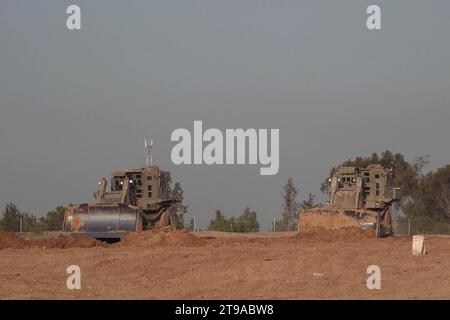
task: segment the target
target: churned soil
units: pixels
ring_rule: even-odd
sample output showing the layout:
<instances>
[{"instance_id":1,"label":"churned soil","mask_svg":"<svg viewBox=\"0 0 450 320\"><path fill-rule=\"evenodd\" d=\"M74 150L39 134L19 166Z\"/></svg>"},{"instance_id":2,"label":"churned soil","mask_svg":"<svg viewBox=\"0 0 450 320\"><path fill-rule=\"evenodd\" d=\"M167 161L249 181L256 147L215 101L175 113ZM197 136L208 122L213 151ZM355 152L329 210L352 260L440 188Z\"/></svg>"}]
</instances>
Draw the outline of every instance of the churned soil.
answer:
<instances>
[{"instance_id":1,"label":"churned soil","mask_svg":"<svg viewBox=\"0 0 450 320\"><path fill-rule=\"evenodd\" d=\"M343 214L330 215L326 214L318 214L314 212L310 212L306 213L302 213L301 217L300 232L303 233L314 233L316 228L322 228L334 231L339 233L344 229L351 228L355 228L359 229L359 226L356 220L347 216Z\"/></svg>"},{"instance_id":2,"label":"churned soil","mask_svg":"<svg viewBox=\"0 0 450 320\"><path fill-rule=\"evenodd\" d=\"M3 249L9 248L16 249L21 249L25 248L27 244L26 240L12 233L7 232L3 231L0 231L0 250Z\"/></svg>"},{"instance_id":3,"label":"churned soil","mask_svg":"<svg viewBox=\"0 0 450 320\"><path fill-rule=\"evenodd\" d=\"M129 246L151 248L163 246L199 246L205 244L204 240L185 230L174 230L170 227L159 230L149 230L141 232L135 233L131 233L124 237L121 242L116 245L119 246L124 247Z\"/></svg>"},{"instance_id":4,"label":"churned soil","mask_svg":"<svg viewBox=\"0 0 450 320\"><path fill-rule=\"evenodd\" d=\"M51 248L57 248L61 249L72 248L89 248L97 246L106 246L106 244L100 241L90 238L82 238L72 237L60 238L38 239L34 239L26 240L12 233L0 231L0 249L15 249L36 248L40 248L44 249Z\"/></svg>"},{"instance_id":5,"label":"churned soil","mask_svg":"<svg viewBox=\"0 0 450 320\"><path fill-rule=\"evenodd\" d=\"M312 238L323 241L336 240L342 239L349 240L354 240L366 238L375 238L375 231L372 229L364 229L357 227L351 226L347 226L334 230L330 230L322 227L318 227L310 228L297 236L303 238Z\"/></svg>"},{"instance_id":6,"label":"churned soil","mask_svg":"<svg viewBox=\"0 0 450 320\"><path fill-rule=\"evenodd\" d=\"M120 243L104 246L92 241L92 247L54 246L44 246L42 242L35 242L30 245L13 235L0 233L0 299L450 299L450 237L438 236L425 236L427 254L412 256L412 237L396 237L376 239L358 230L350 229L331 233L318 229L308 234L277 233L240 234L217 232L205 232L191 233L171 230L151 231L129 235ZM81 290L69 290L66 285L67 275L66 270L69 265L78 265L81 270ZM372 264L381 268L381 290L369 290L366 285L368 276L367 269Z\"/></svg>"}]
</instances>

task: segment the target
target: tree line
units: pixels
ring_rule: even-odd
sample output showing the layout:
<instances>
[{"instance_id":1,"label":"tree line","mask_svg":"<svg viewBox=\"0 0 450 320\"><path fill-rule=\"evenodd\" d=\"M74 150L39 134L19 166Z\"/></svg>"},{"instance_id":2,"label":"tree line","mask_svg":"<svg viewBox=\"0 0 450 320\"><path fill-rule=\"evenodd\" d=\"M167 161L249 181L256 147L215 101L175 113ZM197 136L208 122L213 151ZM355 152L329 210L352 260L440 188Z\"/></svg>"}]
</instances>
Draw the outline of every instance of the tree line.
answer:
<instances>
[{"instance_id":1,"label":"tree line","mask_svg":"<svg viewBox=\"0 0 450 320\"><path fill-rule=\"evenodd\" d=\"M395 210L398 214L393 216L394 224L401 226L412 223L418 231L425 230L431 225L440 227L450 234L450 164L424 174L424 169L429 161L429 155L421 156L410 162L405 159L404 155L387 150L379 154L373 153L369 156L360 156L344 161L340 166L349 166L366 167L373 164L379 164L389 170L391 177L391 188L399 188L396 195L399 200ZM19 232L21 227L23 232L61 231L64 218L65 207L59 206L47 213L45 217L39 218L32 214L21 212L14 203L9 203L5 206L0 222L0 229L12 232ZM293 231L297 229L298 223L298 214L305 210L322 205L316 198L315 194L309 193L304 200L296 201L300 191L295 185L293 178L288 178L283 187L281 219L275 220L270 231ZM260 228L256 212L247 207L239 216L226 217L221 210L216 210L215 215L208 225L207 230L234 232L259 232ZM177 199L181 200L177 207L174 207L172 212L176 216L178 225L189 230L194 230L194 222L192 218L185 226L183 218L188 208L183 202L183 190L178 183L173 191ZM330 193L328 180L335 172L339 166L331 167L328 175L321 184L321 190L325 195Z\"/></svg>"},{"instance_id":2,"label":"tree line","mask_svg":"<svg viewBox=\"0 0 450 320\"><path fill-rule=\"evenodd\" d=\"M228 218L223 214L221 210L216 210L214 218L210 222L206 230L213 231L236 232L242 232L240 233L249 232L257 232L261 229L257 218L257 212L253 211L248 207L246 207L241 215L237 216L232 216Z\"/></svg>"},{"instance_id":3,"label":"tree line","mask_svg":"<svg viewBox=\"0 0 450 320\"><path fill-rule=\"evenodd\" d=\"M320 205L315 199L316 195L309 193L307 198L299 202L296 200L299 190L295 186L293 178L289 178L283 188L282 197L283 201L282 205L283 209L281 220L275 220L273 226L267 231L291 231L296 230L298 223L298 212ZM226 217L221 210L216 210L214 218L210 222L207 228L208 231L241 232L260 232L260 225L257 218L257 213L248 207L246 207L241 215L237 216ZM194 221L192 218L186 228L191 231L194 230Z\"/></svg>"},{"instance_id":4,"label":"tree line","mask_svg":"<svg viewBox=\"0 0 450 320\"><path fill-rule=\"evenodd\" d=\"M61 231L63 226L65 207L61 206L56 207L54 210L48 212L45 217L38 217L32 214L26 213L19 210L16 205L12 203L8 203L3 210L0 220L0 230L11 232L29 232L40 233L46 231Z\"/></svg>"}]
</instances>

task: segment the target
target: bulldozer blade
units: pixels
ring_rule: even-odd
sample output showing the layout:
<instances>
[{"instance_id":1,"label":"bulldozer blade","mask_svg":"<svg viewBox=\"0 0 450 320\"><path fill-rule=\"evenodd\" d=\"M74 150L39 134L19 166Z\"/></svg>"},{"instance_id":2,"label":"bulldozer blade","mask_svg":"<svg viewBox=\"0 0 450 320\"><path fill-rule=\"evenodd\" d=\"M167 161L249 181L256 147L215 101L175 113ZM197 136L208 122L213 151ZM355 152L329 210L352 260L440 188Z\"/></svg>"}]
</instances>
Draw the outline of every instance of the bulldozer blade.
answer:
<instances>
[{"instance_id":1,"label":"bulldozer blade","mask_svg":"<svg viewBox=\"0 0 450 320\"><path fill-rule=\"evenodd\" d=\"M71 234L75 234L79 236L88 236L98 238L119 238L131 232L139 231L142 227L141 217L138 208L133 206L118 204L105 205L95 204L91 205L87 204L83 204L68 208L65 214L63 231Z\"/></svg>"},{"instance_id":2,"label":"bulldozer blade","mask_svg":"<svg viewBox=\"0 0 450 320\"><path fill-rule=\"evenodd\" d=\"M345 211L311 210L306 212L300 213L299 220L299 226L298 233L307 233L313 231L318 228L333 231L341 229L354 227L364 229L375 229L378 224L376 214L369 214L365 212Z\"/></svg>"}]
</instances>

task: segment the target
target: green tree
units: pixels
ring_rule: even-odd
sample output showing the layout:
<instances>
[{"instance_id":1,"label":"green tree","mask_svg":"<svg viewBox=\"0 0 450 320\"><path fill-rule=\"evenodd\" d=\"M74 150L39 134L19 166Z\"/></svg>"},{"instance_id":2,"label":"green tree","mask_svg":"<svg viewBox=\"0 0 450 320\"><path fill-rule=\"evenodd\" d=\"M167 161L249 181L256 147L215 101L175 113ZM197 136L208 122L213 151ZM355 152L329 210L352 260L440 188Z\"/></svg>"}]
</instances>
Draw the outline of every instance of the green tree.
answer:
<instances>
[{"instance_id":1,"label":"green tree","mask_svg":"<svg viewBox=\"0 0 450 320\"><path fill-rule=\"evenodd\" d=\"M316 207L320 206L322 204L315 201L316 195L311 193L309 193L307 199L301 201L299 205L299 206L302 212L303 211Z\"/></svg>"},{"instance_id":2,"label":"green tree","mask_svg":"<svg viewBox=\"0 0 450 320\"><path fill-rule=\"evenodd\" d=\"M450 165L438 169L434 172L430 172L421 178L417 188L417 191L409 197L408 201L402 208L405 214L409 217L424 215L433 217L450 219Z\"/></svg>"},{"instance_id":3,"label":"green tree","mask_svg":"<svg viewBox=\"0 0 450 320\"><path fill-rule=\"evenodd\" d=\"M282 220L275 220L275 222L272 222L272 229L268 231L273 231L278 232L285 231L287 230L286 226L283 222ZM274 225L275 223L275 227Z\"/></svg>"},{"instance_id":4,"label":"green tree","mask_svg":"<svg viewBox=\"0 0 450 320\"><path fill-rule=\"evenodd\" d=\"M432 181L427 182L429 186L428 187L429 193L431 200L435 206L436 211L438 215L446 218L450 218L450 165L440 168L433 174L429 177L427 176L425 179L429 178Z\"/></svg>"},{"instance_id":5,"label":"green tree","mask_svg":"<svg viewBox=\"0 0 450 320\"><path fill-rule=\"evenodd\" d=\"M257 214L255 211L251 211L249 207L246 207L242 215L237 218L236 221L236 232L258 232L260 227L257 218Z\"/></svg>"},{"instance_id":6,"label":"green tree","mask_svg":"<svg viewBox=\"0 0 450 320\"><path fill-rule=\"evenodd\" d=\"M47 213L45 221L46 229L48 231L61 231L63 226L64 219L64 215L66 210L66 208L62 206L58 206L53 210Z\"/></svg>"},{"instance_id":7,"label":"green tree","mask_svg":"<svg viewBox=\"0 0 450 320\"><path fill-rule=\"evenodd\" d=\"M0 223L1 229L10 232L19 232L20 230L20 219L22 218L22 214L16 206L16 205L12 203L7 203L3 211L3 215Z\"/></svg>"},{"instance_id":8,"label":"green tree","mask_svg":"<svg viewBox=\"0 0 450 320\"><path fill-rule=\"evenodd\" d=\"M283 200L283 208L281 229L283 229L279 231L290 231L295 230L298 222L299 203L296 200L299 191L295 186L293 178L288 178L288 180L283 188L282 198Z\"/></svg>"},{"instance_id":9,"label":"green tree","mask_svg":"<svg viewBox=\"0 0 450 320\"><path fill-rule=\"evenodd\" d=\"M188 224L185 225L185 229L191 232L194 231L195 226L194 219L195 218L191 218Z\"/></svg>"},{"instance_id":10,"label":"green tree","mask_svg":"<svg viewBox=\"0 0 450 320\"><path fill-rule=\"evenodd\" d=\"M447 234L450 233L450 220L445 217L431 213L427 204L424 203L423 199L418 199L416 200L408 200L402 207L403 214L397 219L396 230L402 233L411 232L412 234L421 233L437 233L435 234L443 233Z\"/></svg>"},{"instance_id":11,"label":"green tree","mask_svg":"<svg viewBox=\"0 0 450 320\"><path fill-rule=\"evenodd\" d=\"M309 192L308 197L308 198L303 200L299 203L297 205L297 210L300 215L303 211L316 207L323 205L321 203L316 201L316 195ZM269 231L281 232L282 231L287 231L287 226L286 222L281 219L279 220L275 220L272 224L271 228ZM297 223L298 215L296 215L296 225ZM275 231L274 229L275 226Z\"/></svg>"},{"instance_id":12,"label":"green tree","mask_svg":"<svg viewBox=\"0 0 450 320\"><path fill-rule=\"evenodd\" d=\"M26 213L22 213L22 231L24 232L28 232L41 233L46 230L45 218L38 218L34 215Z\"/></svg>"},{"instance_id":13,"label":"green tree","mask_svg":"<svg viewBox=\"0 0 450 320\"><path fill-rule=\"evenodd\" d=\"M174 203L171 208L171 213L174 218L175 216L176 224L177 228L182 228L184 225L184 216L187 212L188 208L188 205L183 204L184 198L184 191L180 183L176 182L173 189L171 190L171 194L172 198L173 198L179 201L179 202Z\"/></svg>"},{"instance_id":14,"label":"green tree","mask_svg":"<svg viewBox=\"0 0 450 320\"><path fill-rule=\"evenodd\" d=\"M38 218L34 215L26 213L22 213L13 203L8 203L5 207L3 211L3 216L0 222L0 229L11 232L42 232L45 228L42 218Z\"/></svg>"},{"instance_id":15,"label":"green tree","mask_svg":"<svg viewBox=\"0 0 450 320\"><path fill-rule=\"evenodd\" d=\"M208 226L208 230L213 231L224 231L229 232L233 230L233 225L232 225L234 221L231 219L227 219L224 215L220 210L216 210L214 219L211 220L209 225Z\"/></svg>"},{"instance_id":16,"label":"green tree","mask_svg":"<svg viewBox=\"0 0 450 320\"><path fill-rule=\"evenodd\" d=\"M211 220L207 230L213 231L236 232L259 232L259 223L257 220L257 214L255 211L251 211L247 206L242 214L238 217L232 216L228 219L220 210L216 210L214 219Z\"/></svg>"},{"instance_id":17,"label":"green tree","mask_svg":"<svg viewBox=\"0 0 450 320\"><path fill-rule=\"evenodd\" d=\"M446 233L450 233L450 164L420 177L414 192L407 198L401 206L402 215L398 218L397 227L401 230L406 230L406 226L411 227L411 233L419 232Z\"/></svg>"}]
</instances>

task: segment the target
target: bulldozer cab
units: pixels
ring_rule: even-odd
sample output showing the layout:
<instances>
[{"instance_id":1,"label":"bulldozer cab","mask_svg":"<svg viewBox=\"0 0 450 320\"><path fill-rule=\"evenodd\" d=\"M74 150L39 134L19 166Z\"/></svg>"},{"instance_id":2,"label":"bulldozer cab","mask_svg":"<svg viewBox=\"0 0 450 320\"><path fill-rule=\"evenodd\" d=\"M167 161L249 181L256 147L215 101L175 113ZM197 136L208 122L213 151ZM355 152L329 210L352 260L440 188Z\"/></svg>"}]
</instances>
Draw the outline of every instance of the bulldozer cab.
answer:
<instances>
[{"instance_id":1,"label":"bulldozer cab","mask_svg":"<svg viewBox=\"0 0 450 320\"><path fill-rule=\"evenodd\" d=\"M166 171L162 171L156 166L149 166L141 169L121 170L113 172L110 182L111 182L110 192L106 192L106 187L107 183L105 179L101 179L99 183L99 189L94 195L99 204L118 203L124 203L144 208L151 206L155 204L169 199L170 183L170 173Z\"/></svg>"},{"instance_id":2,"label":"bulldozer cab","mask_svg":"<svg viewBox=\"0 0 450 320\"><path fill-rule=\"evenodd\" d=\"M393 202L389 171L380 165L371 165L366 168L352 167L339 167L330 180L331 186L330 198L327 204L333 207L345 209L371 209L376 211L380 210L387 204Z\"/></svg>"}]
</instances>

